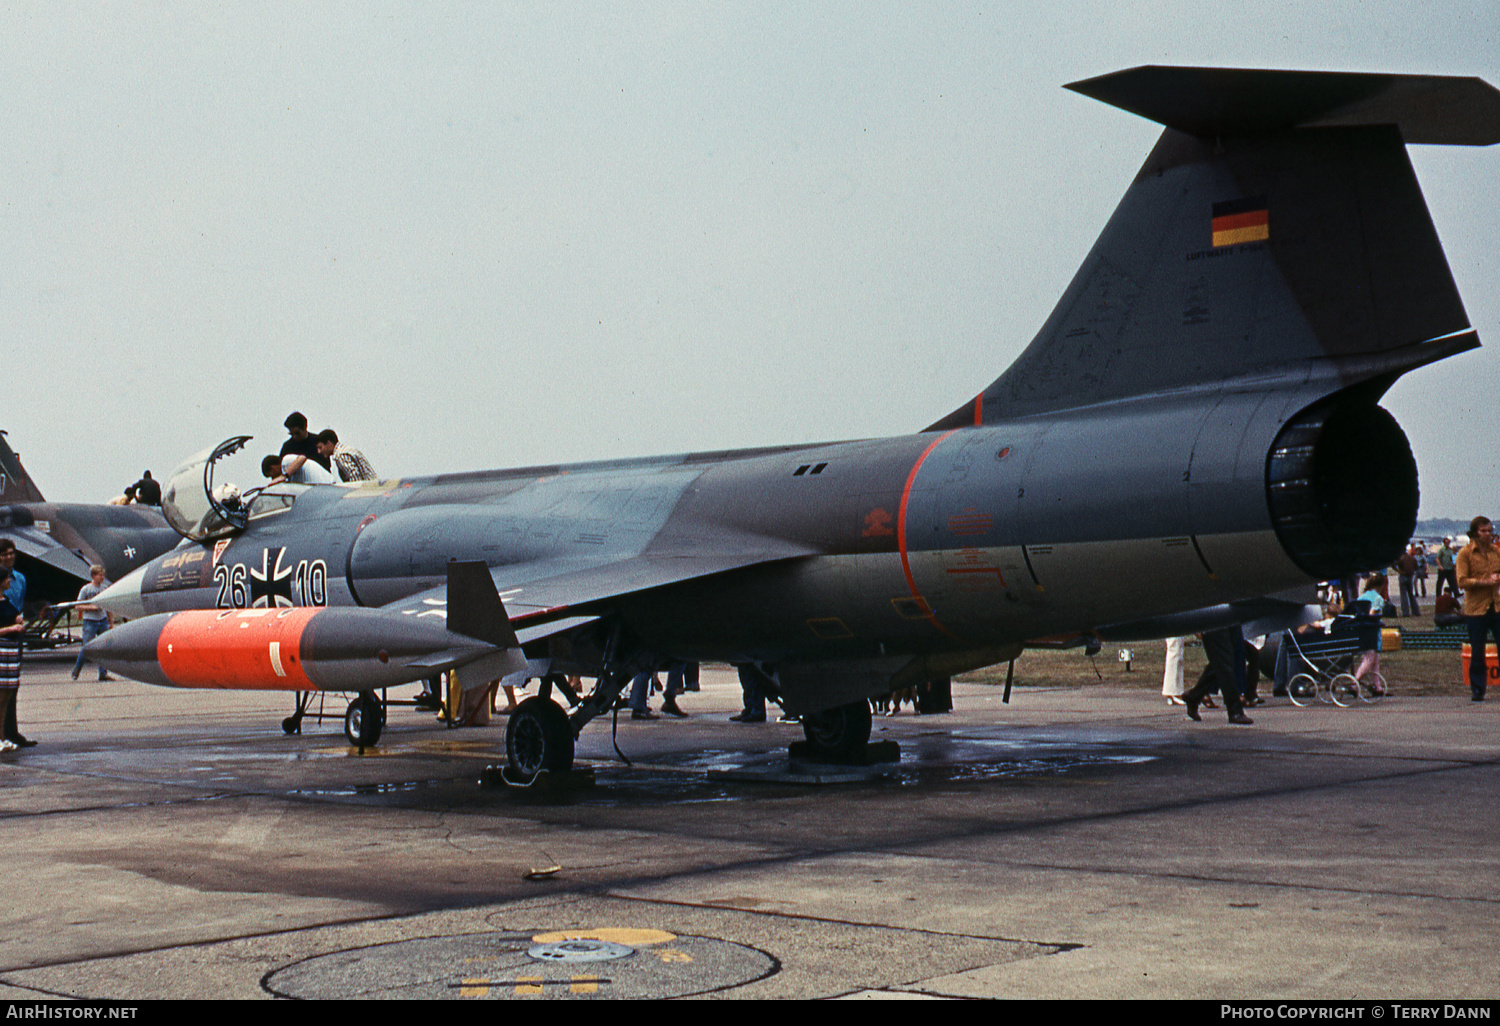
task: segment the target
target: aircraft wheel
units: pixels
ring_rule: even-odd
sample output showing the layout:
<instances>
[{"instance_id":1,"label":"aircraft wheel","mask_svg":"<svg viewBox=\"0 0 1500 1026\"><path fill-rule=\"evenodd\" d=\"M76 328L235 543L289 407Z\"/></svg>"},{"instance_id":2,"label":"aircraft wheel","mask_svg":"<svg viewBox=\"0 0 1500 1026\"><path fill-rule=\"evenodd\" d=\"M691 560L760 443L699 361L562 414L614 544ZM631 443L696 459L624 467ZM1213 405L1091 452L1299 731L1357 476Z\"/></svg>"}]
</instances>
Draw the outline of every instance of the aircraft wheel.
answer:
<instances>
[{"instance_id":1,"label":"aircraft wheel","mask_svg":"<svg viewBox=\"0 0 1500 1026\"><path fill-rule=\"evenodd\" d=\"M358 698L350 703L345 715L344 726L346 737L352 745L361 748L374 747L380 738L383 726L383 713L380 702L370 692L362 692Z\"/></svg>"},{"instance_id":2,"label":"aircraft wheel","mask_svg":"<svg viewBox=\"0 0 1500 1026\"><path fill-rule=\"evenodd\" d=\"M298 717L291 716L286 718L282 722L282 728L284 733L289 735L299 733L300 731L300 722Z\"/></svg>"},{"instance_id":3,"label":"aircraft wheel","mask_svg":"<svg viewBox=\"0 0 1500 1026\"><path fill-rule=\"evenodd\" d=\"M575 741L572 725L563 709L551 700L534 696L523 701L510 716L506 736L506 746L509 765L516 775L531 777L544 770L557 772L572 769Z\"/></svg>"},{"instance_id":4,"label":"aircraft wheel","mask_svg":"<svg viewBox=\"0 0 1500 1026\"><path fill-rule=\"evenodd\" d=\"M861 701L801 716L805 737L810 743L823 749L844 754L856 754L869 743L872 723L871 709L868 701Z\"/></svg>"}]
</instances>

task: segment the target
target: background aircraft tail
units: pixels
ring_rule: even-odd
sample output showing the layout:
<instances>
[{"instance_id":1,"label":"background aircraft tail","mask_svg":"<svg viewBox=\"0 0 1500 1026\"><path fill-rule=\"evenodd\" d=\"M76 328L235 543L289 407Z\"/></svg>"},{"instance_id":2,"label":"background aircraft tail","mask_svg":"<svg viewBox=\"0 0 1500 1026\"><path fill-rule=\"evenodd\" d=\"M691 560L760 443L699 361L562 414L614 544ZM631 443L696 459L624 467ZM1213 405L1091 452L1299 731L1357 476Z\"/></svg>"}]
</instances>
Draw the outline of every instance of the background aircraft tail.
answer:
<instances>
[{"instance_id":1,"label":"background aircraft tail","mask_svg":"<svg viewBox=\"0 0 1500 1026\"><path fill-rule=\"evenodd\" d=\"M44 502L43 497L39 489L22 466L17 456L5 440L5 431L0 431L0 503L23 503Z\"/></svg>"},{"instance_id":2,"label":"background aircraft tail","mask_svg":"<svg viewBox=\"0 0 1500 1026\"><path fill-rule=\"evenodd\" d=\"M1328 381L1327 394L1368 380L1371 403L1404 371L1477 345L1405 150L1405 143L1485 145L1500 141L1500 93L1479 79L1332 73L1143 67L1072 84L1068 87L1168 126L1044 327L1011 367L979 395L927 430L943 430L1181 390L1236 391L1296 375Z\"/></svg>"}]
</instances>

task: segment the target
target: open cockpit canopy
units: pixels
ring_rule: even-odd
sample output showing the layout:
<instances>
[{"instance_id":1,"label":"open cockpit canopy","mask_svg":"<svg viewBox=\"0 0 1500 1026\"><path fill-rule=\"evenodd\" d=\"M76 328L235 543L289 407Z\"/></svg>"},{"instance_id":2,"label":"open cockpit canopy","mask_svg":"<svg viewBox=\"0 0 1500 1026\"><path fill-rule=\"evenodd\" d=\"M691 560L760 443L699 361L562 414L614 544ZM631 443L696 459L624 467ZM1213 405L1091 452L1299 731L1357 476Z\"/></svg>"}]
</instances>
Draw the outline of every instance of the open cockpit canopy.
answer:
<instances>
[{"instance_id":1,"label":"open cockpit canopy","mask_svg":"<svg viewBox=\"0 0 1500 1026\"><path fill-rule=\"evenodd\" d=\"M252 436L234 436L189 458L174 471L164 485L161 505L162 513L172 527L185 538L197 542L227 535L243 529L249 521L290 509L299 494L310 486L284 483L242 492L231 482L214 483L215 470L220 461L243 448Z\"/></svg>"}]
</instances>

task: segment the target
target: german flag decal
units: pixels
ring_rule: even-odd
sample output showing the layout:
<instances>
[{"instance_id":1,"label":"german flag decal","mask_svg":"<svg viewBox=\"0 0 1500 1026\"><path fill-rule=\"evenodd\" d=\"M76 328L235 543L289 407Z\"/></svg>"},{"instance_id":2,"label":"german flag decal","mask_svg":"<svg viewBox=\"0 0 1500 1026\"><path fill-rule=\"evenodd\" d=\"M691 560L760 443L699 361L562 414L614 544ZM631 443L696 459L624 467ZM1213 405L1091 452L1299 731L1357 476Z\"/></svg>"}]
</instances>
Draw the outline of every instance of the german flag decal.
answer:
<instances>
[{"instance_id":1,"label":"german flag decal","mask_svg":"<svg viewBox=\"0 0 1500 1026\"><path fill-rule=\"evenodd\" d=\"M1253 197L1216 203L1212 207L1212 244L1214 248L1249 242L1264 241L1269 238L1269 225L1268 204L1266 196Z\"/></svg>"}]
</instances>

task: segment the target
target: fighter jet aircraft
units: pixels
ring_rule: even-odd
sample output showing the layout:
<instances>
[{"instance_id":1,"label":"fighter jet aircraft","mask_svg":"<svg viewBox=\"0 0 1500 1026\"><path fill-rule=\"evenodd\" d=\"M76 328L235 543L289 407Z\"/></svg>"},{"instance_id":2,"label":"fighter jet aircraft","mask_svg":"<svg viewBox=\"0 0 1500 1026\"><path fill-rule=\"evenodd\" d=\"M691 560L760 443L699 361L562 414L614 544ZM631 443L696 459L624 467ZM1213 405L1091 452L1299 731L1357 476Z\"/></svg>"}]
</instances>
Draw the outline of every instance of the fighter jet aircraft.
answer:
<instances>
[{"instance_id":1,"label":"fighter jet aircraft","mask_svg":"<svg viewBox=\"0 0 1500 1026\"><path fill-rule=\"evenodd\" d=\"M80 586L90 580L90 565L104 565L108 579L118 579L174 547L181 539L155 508L137 505L47 503L0 430L0 536L16 543L18 570L26 577L28 615L40 606L75 600Z\"/></svg>"},{"instance_id":2,"label":"fighter jet aircraft","mask_svg":"<svg viewBox=\"0 0 1500 1026\"><path fill-rule=\"evenodd\" d=\"M163 509L188 542L117 584L100 602L121 615L147 618L92 643L100 664L186 685L310 687L287 662L295 630L243 646L233 668L186 670L173 663L182 648L228 659L229 636L251 637L257 625L357 608L307 660L409 664L409 680L446 665L525 653L532 676L579 671L599 681L569 715L545 693L527 700L509 722L507 751L516 772L567 767L581 726L608 709L631 674L669 660L715 660L750 667L823 747L852 752L868 742L870 695L1014 658L1031 639L1089 632L1104 639L1151 638L1255 620L1285 627L1301 617L1311 583L1391 561L1410 537L1418 506L1417 466L1403 432L1377 401L1402 373L1478 346L1405 151L1407 143L1487 145L1500 141L1500 93L1479 79L1140 66L1068 87L1165 125L1165 130L1065 294L1030 345L1000 377L926 429L907 436L335 485L280 485L244 497L213 483L213 468L242 438L192 460L172 480ZM448 629L395 652L391 622L445 618ZM456 568L482 563L504 608ZM483 641L463 655L457 636Z\"/></svg>"}]
</instances>

